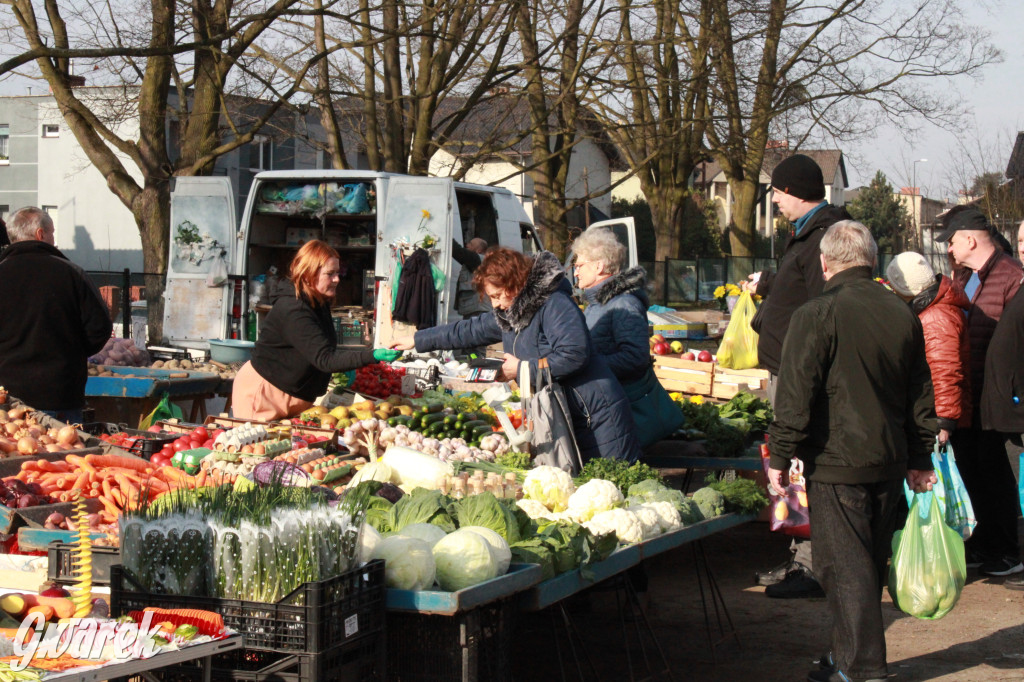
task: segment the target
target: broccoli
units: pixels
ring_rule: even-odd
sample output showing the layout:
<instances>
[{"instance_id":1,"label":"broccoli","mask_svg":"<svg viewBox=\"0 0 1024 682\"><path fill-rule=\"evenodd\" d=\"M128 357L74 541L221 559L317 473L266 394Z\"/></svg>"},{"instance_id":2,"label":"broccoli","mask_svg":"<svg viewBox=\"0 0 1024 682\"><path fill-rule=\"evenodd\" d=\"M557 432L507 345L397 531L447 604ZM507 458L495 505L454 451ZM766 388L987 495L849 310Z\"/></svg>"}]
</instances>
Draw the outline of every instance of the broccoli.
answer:
<instances>
[{"instance_id":1,"label":"broccoli","mask_svg":"<svg viewBox=\"0 0 1024 682\"><path fill-rule=\"evenodd\" d=\"M629 496L640 498L646 502L654 502L663 501L671 503L678 508L685 496L681 491L668 487L661 483L655 480L646 480L630 486L629 491Z\"/></svg>"},{"instance_id":2,"label":"broccoli","mask_svg":"<svg viewBox=\"0 0 1024 682\"><path fill-rule=\"evenodd\" d=\"M702 512L696 503L690 498L684 497L680 504L676 505L680 513L681 521L684 526L688 526L701 521L704 519Z\"/></svg>"},{"instance_id":3,"label":"broccoli","mask_svg":"<svg viewBox=\"0 0 1024 682\"><path fill-rule=\"evenodd\" d=\"M696 503L704 517L709 519L721 515L725 513L725 498L720 492L709 487L704 487L695 492L692 499Z\"/></svg>"}]
</instances>

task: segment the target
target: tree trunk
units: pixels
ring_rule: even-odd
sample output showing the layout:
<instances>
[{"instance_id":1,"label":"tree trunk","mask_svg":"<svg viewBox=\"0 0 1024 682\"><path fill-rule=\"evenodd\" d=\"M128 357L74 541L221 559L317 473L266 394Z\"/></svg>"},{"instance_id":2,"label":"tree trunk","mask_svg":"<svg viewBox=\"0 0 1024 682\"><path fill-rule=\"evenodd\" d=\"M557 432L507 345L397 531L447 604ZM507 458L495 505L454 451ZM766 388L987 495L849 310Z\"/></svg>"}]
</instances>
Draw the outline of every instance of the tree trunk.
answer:
<instances>
[{"instance_id":1,"label":"tree trunk","mask_svg":"<svg viewBox=\"0 0 1024 682\"><path fill-rule=\"evenodd\" d=\"M730 236L731 256L748 257L754 254L756 223L758 209L757 196L759 189L759 182L756 176L730 182L734 202L733 206L732 221L730 225Z\"/></svg>"},{"instance_id":2,"label":"tree trunk","mask_svg":"<svg viewBox=\"0 0 1024 682\"><path fill-rule=\"evenodd\" d=\"M655 259L660 261L670 258L684 258L695 254L680 254L680 236L682 231L685 206L689 198L689 193L686 189L679 187L663 187L644 188L644 194L648 199L656 240L656 252Z\"/></svg>"},{"instance_id":3,"label":"tree trunk","mask_svg":"<svg viewBox=\"0 0 1024 682\"><path fill-rule=\"evenodd\" d=\"M137 223L142 243L144 264L149 338L151 344L160 344L164 343L163 334L164 293L166 282L166 269L169 251L170 219L170 186L166 180L152 181L147 179L141 192L137 194L132 203L131 209Z\"/></svg>"}]
</instances>

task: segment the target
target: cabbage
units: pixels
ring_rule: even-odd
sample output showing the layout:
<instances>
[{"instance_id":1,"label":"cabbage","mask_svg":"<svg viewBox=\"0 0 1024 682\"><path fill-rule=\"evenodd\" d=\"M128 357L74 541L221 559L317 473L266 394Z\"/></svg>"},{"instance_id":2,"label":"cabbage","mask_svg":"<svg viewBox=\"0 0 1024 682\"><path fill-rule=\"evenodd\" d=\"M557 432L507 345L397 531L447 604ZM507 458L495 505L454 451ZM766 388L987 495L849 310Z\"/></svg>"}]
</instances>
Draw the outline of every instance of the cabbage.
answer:
<instances>
[{"instance_id":1,"label":"cabbage","mask_svg":"<svg viewBox=\"0 0 1024 682\"><path fill-rule=\"evenodd\" d=\"M498 562L487 541L479 534L472 531L458 530L441 539L433 548L433 554L436 565L436 579L442 589L449 591L457 591L497 577Z\"/></svg>"},{"instance_id":2,"label":"cabbage","mask_svg":"<svg viewBox=\"0 0 1024 682\"><path fill-rule=\"evenodd\" d=\"M359 564L364 564L372 559L375 549L379 545L383 538L372 525L363 522L359 538L358 559Z\"/></svg>"},{"instance_id":3,"label":"cabbage","mask_svg":"<svg viewBox=\"0 0 1024 682\"><path fill-rule=\"evenodd\" d=\"M484 492L466 497L457 503L457 519L459 527L474 526L480 526L488 528L499 534L507 543L511 544L520 541L519 524L512 510L501 502L490 492Z\"/></svg>"},{"instance_id":4,"label":"cabbage","mask_svg":"<svg viewBox=\"0 0 1024 682\"><path fill-rule=\"evenodd\" d=\"M385 538L378 544L373 553L373 558L385 560L386 583L387 587L410 590L421 590L431 587L435 578L435 562L430 547L425 541L400 535Z\"/></svg>"},{"instance_id":5,"label":"cabbage","mask_svg":"<svg viewBox=\"0 0 1024 682\"><path fill-rule=\"evenodd\" d=\"M524 479L523 488L524 496L542 503L545 507L554 512L566 511L569 497L575 490L575 486L569 474L561 469L550 466L539 466L529 471Z\"/></svg>"},{"instance_id":6,"label":"cabbage","mask_svg":"<svg viewBox=\"0 0 1024 682\"><path fill-rule=\"evenodd\" d=\"M398 534L403 536L416 538L424 541L432 548L441 539L447 535L443 529L436 525L429 523L413 523L404 527Z\"/></svg>"},{"instance_id":7,"label":"cabbage","mask_svg":"<svg viewBox=\"0 0 1024 682\"><path fill-rule=\"evenodd\" d=\"M390 466L382 461L376 461L364 465L351 479L347 487L350 488L355 486L362 482L371 480L382 482L391 482L394 476L394 472Z\"/></svg>"},{"instance_id":8,"label":"cabbage","mask_svg":"<svg viewBox=\"0 0 1024 682\"><path fill-rule=\"evenodd\" d=\"M410 494L403 497L392 507L390 517L390 526L393 531L400 532L407 526L414 523L431 523L438 526L446 532L454 531L456 527L447 510L446 505L447 499L438 491L434 491L418 488Z\"/></svg>"},{"instance_id":9,"label":"cabbage","mask_svg":"<svg viewBox=\"0 0 1024 682\"><path fill-rule=\"evenodd\" d=\"M485 539L488 543L498 563L497 575L504 575L508 570L511 560L511 551L509 545L501 535L489 528L481 526L465 526L460 529L476 533Z\"/></svg>"}]
</instances>

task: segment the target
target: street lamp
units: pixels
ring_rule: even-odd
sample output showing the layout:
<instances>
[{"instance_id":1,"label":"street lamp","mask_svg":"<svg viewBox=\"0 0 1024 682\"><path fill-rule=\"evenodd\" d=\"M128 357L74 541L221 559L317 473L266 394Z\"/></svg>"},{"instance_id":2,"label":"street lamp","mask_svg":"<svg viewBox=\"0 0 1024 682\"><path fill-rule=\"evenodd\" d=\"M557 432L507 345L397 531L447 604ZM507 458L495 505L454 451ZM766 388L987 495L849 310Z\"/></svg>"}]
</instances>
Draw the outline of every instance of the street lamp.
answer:
<instances>
[{"instance_id":1,"label":"street lamp","mask_svg":"<svg viewBox=\"0 0 1024 682\"><path fill-rule=\"evenodd\" d=\"M918 163L927 162L926 158L913 160L913 174L911 191L912 205L912 212L914 223L914 229L917 234L922 252L924 251L923 231L920 222L920 202L918 197L920 196L916 180L916 168Z\"/></svg>"}]
</instances>

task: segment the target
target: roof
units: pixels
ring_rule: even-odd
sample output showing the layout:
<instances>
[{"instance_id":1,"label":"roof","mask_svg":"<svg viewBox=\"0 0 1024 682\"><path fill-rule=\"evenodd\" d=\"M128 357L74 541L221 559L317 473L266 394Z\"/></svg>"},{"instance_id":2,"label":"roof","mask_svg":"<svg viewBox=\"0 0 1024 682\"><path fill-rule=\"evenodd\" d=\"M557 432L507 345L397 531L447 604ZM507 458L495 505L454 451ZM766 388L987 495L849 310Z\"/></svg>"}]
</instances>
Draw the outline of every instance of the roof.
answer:
<instances>
[{"instance_id":1,"label":"roof","mask_svg":"<svg viewBox=\"0 0 1024 682\"><path fill-rule=\"evenodd\" d=\"M785 148L768 148L765 152L761 170L762 175L769 178L774 170L784 159L797 153L809 156L819 165L826 182L835 177L837 169L841 172L843 188L849 187L849 183L842 150L810 150L806 149L792 150ZM705 179L710 181L722 172L722 168L716 161L712 161L707 164ZM698 178L700 174L698 166Z\"/></svg>"},{"instance_id":2,"label":"roof","mask_svg":"<svg viewBox=\"0 0 1024 682\"><path fill-rule=\"evenodd\" d=\"M1008 162L1005 174L1007 178L1011 179L1024 177L1024 132L1018 132L1016 140Z\"/></svg>"}]
</instances>

